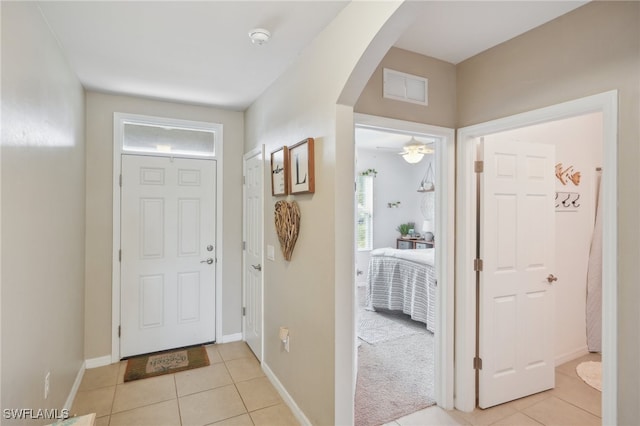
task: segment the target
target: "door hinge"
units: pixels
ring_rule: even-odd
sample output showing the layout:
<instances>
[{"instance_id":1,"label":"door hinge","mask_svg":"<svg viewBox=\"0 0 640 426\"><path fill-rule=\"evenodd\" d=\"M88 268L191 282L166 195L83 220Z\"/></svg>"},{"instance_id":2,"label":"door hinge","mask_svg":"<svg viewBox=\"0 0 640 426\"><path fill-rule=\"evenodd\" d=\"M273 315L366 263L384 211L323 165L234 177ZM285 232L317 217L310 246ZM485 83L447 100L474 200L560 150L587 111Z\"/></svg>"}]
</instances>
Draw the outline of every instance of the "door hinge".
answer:
<instances>
[{"instance_id":1,"label":"door hinge","mask_svg":"<svg viewBox=\"0 0 640 426\"><path fill-rule=\"evenodd\" d=\"M478 370L482 370L482 359L478 357L474 357L473 366L474 369Z\"/></svg>"},{"instance_id":2,"label":"door hinge","mask_svg":"<svg viewBox=\"0 0 640 426\"><path fill-rule=\"evenodd\" d=\"M120 339L121 335L121 327L119 324L118 329L118 336Z\"/></svg>"},{"instance_id":3,"label":"door hinge","mask_svg":"<svg viewBox=\"0 0 640 426\"><path fill-rule=\"evenodd\" d=\"M122 256L122 251L123 250L119 249L119 262L121 262Z\"/></svg>"},{"instance_id":4,"label":"door hinge","mask_svg":"<svg viewBox=\"0 0 640 426\"><path fill-rule=\"evenodd\" d=\"M243 176L243 185L246 185L246 176Z\"/></svg>"},{"instance_id":5,"label":"door hinge","mask_svg":"<svg viewBox=\"0 0 640 426\"><path fill-rule=\"evenodd\" d=\"M242 244L242 250L246 250L246 241L243 241Z\"/></svg>"},{"instance_id":6,"label":"door hinge","mask_svg":"<svg viewBox=\"0 0 640 426\"><path fill-rule=\"evenodd\" d=\"M474 259L474 271L479 272L479 271L483 271L483 260L478 258L476 259Z\"/></svg>"},{"instance_id":7,"label":"door hinge","mask_svg":"<svg viewBox=\"0 0 640 426\"><path fill-rule=\"evenodd\" d=\"M119 186L122 187L122 174L120 174L119 177Z\"/></svg>"},{"instance_id":8,"label":"door hinge","mask_svg":"<svg viewBox=\"0 0 640 426\"><path fill-rule=\"evenodd\" d=\"M482 161L475 161L474 164L474 172L477 173L483 173L484 166L484 162Z\"/></svg>"},{"instance_id":9,"label":"door hinge","mask_svg":"<svg viewBox=\"0 0 640 426\"><path fill-rule=\"evenodd\" d=\"M246 307L242 307L242 316L246 316Z\"/></svg>"}]
</instances>

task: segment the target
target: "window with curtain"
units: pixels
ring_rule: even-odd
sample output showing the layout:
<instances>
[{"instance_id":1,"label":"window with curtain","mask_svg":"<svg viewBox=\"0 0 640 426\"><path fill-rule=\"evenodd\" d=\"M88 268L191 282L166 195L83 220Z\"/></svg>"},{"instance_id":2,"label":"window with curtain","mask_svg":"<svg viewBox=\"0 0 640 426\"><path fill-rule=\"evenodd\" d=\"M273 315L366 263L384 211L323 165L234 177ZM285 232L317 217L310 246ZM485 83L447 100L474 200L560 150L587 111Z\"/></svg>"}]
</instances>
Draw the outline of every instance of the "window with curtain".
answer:
<instances>
[{"instance_id":1,"label":"window with curtain","mask_svg":"<svg viewBox=\"0 0 640 426\"><path fill-rule=\"evenodd\" d=\"M358 176L356 185L357 213L356 234L358 250L372 250L373 242L373 176Z\"/></svg>"}]
</instances>

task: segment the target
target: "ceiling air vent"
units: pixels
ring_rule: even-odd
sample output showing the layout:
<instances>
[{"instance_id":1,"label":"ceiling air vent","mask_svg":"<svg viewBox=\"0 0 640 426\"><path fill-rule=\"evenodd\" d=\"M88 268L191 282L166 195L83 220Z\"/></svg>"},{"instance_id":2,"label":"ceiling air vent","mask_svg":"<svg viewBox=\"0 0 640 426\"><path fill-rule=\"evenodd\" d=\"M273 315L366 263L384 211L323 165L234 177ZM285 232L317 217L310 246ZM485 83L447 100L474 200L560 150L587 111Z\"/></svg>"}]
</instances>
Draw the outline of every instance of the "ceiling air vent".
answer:
<instances>
[{"instance_id":1,"label":"ceiling air vent","mask_svg":"<svg viewBox=\"0 0 640 426\"><path fill-rule=\"evenodd\" d=\"M407 102L428 106L428 79L420 77L385 68L383 70L383 94L384 98L392 99Z\"/></svg>"}]
</instances>

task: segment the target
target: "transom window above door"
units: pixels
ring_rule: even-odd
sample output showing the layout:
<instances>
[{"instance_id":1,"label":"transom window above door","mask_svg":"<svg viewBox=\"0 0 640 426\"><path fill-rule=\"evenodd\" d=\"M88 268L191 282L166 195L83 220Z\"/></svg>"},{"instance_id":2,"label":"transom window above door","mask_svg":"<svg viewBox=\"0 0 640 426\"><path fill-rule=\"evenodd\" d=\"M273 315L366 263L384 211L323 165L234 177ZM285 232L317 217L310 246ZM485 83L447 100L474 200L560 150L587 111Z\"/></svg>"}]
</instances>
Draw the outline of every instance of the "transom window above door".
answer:
<instances>
[{"instance_id":1,"label":"transom window above door","mask_svg":"<svg viewBox=\"0 0 640 426\"><path fill-rule=\"evenodd\" d=\"M215 158L217 143L221 138L222 126L214 123L206 123L163 118L124 114L117 114L115 122L117 132L121 132L121 148L123 153L149 154L167 156L179 156L209 158Z\"/></svg>"}]
</instances>

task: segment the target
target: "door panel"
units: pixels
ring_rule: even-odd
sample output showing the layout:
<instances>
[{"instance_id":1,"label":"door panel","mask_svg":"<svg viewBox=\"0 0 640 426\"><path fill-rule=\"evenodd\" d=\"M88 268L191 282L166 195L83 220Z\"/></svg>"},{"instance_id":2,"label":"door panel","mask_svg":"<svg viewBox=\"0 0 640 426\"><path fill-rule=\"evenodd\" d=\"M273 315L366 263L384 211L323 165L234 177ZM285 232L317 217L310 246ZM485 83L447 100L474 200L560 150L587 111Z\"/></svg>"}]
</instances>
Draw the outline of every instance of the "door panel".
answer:
<instances>
[{"instance_id":1,"label":"door panel","mask_svg":"<svg viewBox=\"0 0 640 426\"><path fill-rule=\"evenodd\" d=\"M215 337L215 185L215 161L144 156L122 155L121 250L121 357L214 341ZM212 251L206 249L211 244Z\"/></svg>"},{"instance_id":2,"label":"door panel","mask_svg":"<svg viewBox=\"0 0 640 426\"><path fill-rule=\"evenodd\" d=\"M262 154L260 153L245 160L245 180L244 197L245 209L244 228L245 240L244 263L244 305L246 309L244 320L244 338L258 359L262 360L262 306L263 292L262 285L263 281L262 264L263 251L262 246L262 208L263 178L263 165Z\"/></svg>"},{"instance_id":3,"label":"door panel","mask_svg":"<svg viewBox=\"0 0 640 426\"><path fill-rule=\"evenodd\" d=\"M479 373L479 407L486 408L554 387L553 331L554 288L545 278L554 272L555 251L554 180L555 148L549 145L516 142L510 143L485 140L483 148L484 166L481 194L481 256L483 260L483 270L480 275L480 320L479 349L482 367Z\"/></svg>"}]
</instances>

